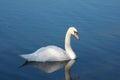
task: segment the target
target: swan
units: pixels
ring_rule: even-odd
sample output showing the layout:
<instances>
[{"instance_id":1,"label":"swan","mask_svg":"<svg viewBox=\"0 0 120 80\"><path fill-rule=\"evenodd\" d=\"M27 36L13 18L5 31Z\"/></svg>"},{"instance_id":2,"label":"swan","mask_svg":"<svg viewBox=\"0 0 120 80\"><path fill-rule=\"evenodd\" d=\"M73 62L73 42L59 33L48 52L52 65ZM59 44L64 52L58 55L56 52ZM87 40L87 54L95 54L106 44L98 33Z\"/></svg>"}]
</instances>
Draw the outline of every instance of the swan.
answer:
<instances>
[{"instance_id":1,"label":"swan","mask_svg":"<svg viewBox=\"0 0 120 80\"><path fill-rule=\"evenodd\" d=\"M52 45L44 47L41 48L34 52L30 54L24 54L20 55L20 56L28 61L33 61L46 62L49 61L47 62L52 61L63 61L67 60L76 59L76 56L72 48L70 43L71 41L71 35L74 35L78 40L79 38L79 37L77 29L74 27L69 27L66 33L65 40L65 50L59 47Z\"/></svg>"}]
</instances>

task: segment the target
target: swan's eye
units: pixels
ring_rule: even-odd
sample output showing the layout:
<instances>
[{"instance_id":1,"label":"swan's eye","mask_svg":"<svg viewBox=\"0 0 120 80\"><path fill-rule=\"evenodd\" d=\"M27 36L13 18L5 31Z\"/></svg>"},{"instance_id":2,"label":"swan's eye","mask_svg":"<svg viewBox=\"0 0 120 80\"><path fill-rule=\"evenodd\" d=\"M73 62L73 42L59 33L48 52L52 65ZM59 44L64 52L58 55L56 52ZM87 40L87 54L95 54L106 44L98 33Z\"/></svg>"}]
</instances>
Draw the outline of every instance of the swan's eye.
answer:
<instances>
[{"instance_id":1,"label":"swan's eye","mask_svg":"<svg viewBox=\"0 0 120 80\"><path fill-rule=\"evenodd\" d=\"M77 35L78 35L78 32L74 31L74 34Z\"/></svg>"}]
</instances>

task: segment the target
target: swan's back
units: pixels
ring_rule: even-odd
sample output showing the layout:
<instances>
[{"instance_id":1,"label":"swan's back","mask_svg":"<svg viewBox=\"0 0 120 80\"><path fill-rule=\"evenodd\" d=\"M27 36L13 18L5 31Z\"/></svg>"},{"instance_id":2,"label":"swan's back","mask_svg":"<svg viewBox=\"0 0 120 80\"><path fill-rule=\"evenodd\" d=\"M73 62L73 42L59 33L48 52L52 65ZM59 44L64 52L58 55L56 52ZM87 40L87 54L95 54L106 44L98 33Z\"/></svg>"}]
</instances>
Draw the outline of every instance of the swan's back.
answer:
<instances>
[{"instance_id":1,"label":"swan's back","mask_svg":"<svg viewBox=\"0 0 120 80\"><path fill-rule=\"evenodd\" d=\"M22 55L21 56L29 61L38 61L42 62L49 61L60 61L69 60L69 58L65 51L62 49L56 46L46 46L48 47L43 47L34 52L35 53Z\"/></svg>"}]
</instances>

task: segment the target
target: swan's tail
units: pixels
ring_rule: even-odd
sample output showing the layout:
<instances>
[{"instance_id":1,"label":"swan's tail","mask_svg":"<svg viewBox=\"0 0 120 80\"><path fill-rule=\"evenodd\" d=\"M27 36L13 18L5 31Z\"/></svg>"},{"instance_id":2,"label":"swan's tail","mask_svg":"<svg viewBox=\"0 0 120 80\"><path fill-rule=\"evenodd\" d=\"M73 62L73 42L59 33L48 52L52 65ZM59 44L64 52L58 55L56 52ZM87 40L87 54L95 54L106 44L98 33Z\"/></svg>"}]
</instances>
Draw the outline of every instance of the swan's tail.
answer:
<instances>
[{"instance_id":1,"label":"swan's tail","mask_svg":"<svg viewBox=\"0 0 120 80\"><path fill-rule=\"evenodd\" d=\"M31 56L31 54L24 54L19 56L21 57L29 61L29 60Z\"/></svg>"}]
</instances>

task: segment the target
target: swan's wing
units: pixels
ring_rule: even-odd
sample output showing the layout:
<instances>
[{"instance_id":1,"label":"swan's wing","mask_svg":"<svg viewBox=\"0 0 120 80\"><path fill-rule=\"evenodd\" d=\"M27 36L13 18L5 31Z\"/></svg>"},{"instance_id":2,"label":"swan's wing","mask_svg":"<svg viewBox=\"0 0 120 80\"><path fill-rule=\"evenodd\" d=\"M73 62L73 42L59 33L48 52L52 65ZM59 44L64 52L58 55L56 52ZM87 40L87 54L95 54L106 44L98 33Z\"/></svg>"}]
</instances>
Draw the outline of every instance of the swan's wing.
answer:
<instances>
[{"instance_id":1,"label":"swan's wing","mask_svg":"<svg viewBox=\"0 0 120 80\"><path fill-rule=\"evenodd\" d=\"M69 60L69 58L66 54L64 50L56 46L46 46L48 47L43 47L39 49L33 53L31 54L21 55L21 56L29 61L43 61L41 62L46 61L60 61Z\"/></svg>"}]
</instances>

